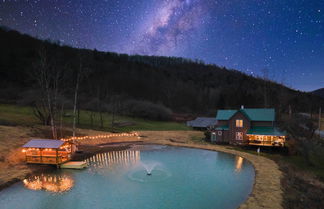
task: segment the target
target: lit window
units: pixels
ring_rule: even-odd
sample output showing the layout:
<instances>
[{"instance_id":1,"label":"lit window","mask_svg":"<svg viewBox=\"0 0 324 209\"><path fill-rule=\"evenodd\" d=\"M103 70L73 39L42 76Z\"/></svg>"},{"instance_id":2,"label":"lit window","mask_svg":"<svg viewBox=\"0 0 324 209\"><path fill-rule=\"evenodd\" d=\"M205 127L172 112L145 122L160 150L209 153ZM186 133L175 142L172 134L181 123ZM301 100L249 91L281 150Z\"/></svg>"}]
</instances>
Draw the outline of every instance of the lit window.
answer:
<instances>
[{"instance_id":1,"label":"lit window","mask_svg":"<svg viewBox=\"0 0 324 209\"><path fill-rule=\"evenodd\" d=\"M221 136L222 135L222 131L218 131L218 135Z\"/></svg>"},{"instance_id":2,"label":"lit window","mask_svg":"<svg viewBox=\"0 0 324 209\"><path fill-rule=\"evenodd\" d=\"M243 120L238 119L237 121L236 119L236 127L243 127Z\"/></svg>"},{"instance_id":3,"label":"lit window","mask_svg":"<svg viewBox=\"0 0 324 209\"><path fill-rule=\"evenodd\" d=\"M236 132L236 140L243 140L243 132Z\"/></svg>"}]
</instances>

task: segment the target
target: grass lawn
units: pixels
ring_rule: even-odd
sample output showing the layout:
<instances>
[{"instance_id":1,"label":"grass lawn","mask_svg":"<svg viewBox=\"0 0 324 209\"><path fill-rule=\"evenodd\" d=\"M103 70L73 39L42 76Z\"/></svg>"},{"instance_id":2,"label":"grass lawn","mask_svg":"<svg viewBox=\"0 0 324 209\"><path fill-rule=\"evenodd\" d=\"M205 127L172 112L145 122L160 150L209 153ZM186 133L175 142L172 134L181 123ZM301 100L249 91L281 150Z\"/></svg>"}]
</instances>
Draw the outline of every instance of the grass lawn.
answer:
<instances>
[{"instance_id":1,"label":"grass lawn","mask_svg":"<svg viewBox=\"0 0 324 209\"><path fill-rule=\"evenodd\" d=\"M108 131L125 132L129 131L138 130L191 130L191 128L187 127L184 123L180 123L167 121L159 121L147 120L139 118L135 118L123 116L115 116L115 123L125 124L126 125L114 126L116 127L112 130L111 124L112 116L107 113L103 114L103 127L101 127L100 122L99 113L81 110L80 113L80 118L79 123L76 127L81 128ZM0 104L0 124L7 125L15 125L30 126L40 124L40 121L34 116L32 107L17 106L17 105ZM72 126L72 110L67 110L63 119L64 125L69 127ZM91 125L91 115L93 115L93 121Z\"/></svg>"},{"instance_id":2,"label":"grass lawn","mask_svg":"<svg viewBox=\"0 0 324 209\"><path fill-rule=\"evenodd\" d=\"M320 180L324 182L324 163L322 166L320 162L323 162L323 159L319 158L315 159L313 160L320 163L313 165L309 165L302 156L298 155L284 155L282 151L281 153L280 150L274 151L272 151L268 149L266 151L261 147L260 157L261 156L263 156L273 160L278 163L283 162L293 166L299 170L306 172L311 173L318 177ZM235 147L230 146L230 148L236 150L253 154L257 156L258 155L256 151L258 147L253 148ZM313 158L317 156L312 156Z\"/></svg>"},{"instance_id":3,"label":"grass lawn","mask_svg":"<svg viewBox=\"0 0 324 209\"><path fill-rule=\"evenodd\" d=\"M283 158L282 159L282 160L291 164L304 171L310 172L316 175L322 181L324 181L324 165L320 166L320 165L315 166L311 166L307 164L307 163L302 156L288 156ZM320 159L318 160L322 160L324 159Z\"/></svg>"}]
</instances>

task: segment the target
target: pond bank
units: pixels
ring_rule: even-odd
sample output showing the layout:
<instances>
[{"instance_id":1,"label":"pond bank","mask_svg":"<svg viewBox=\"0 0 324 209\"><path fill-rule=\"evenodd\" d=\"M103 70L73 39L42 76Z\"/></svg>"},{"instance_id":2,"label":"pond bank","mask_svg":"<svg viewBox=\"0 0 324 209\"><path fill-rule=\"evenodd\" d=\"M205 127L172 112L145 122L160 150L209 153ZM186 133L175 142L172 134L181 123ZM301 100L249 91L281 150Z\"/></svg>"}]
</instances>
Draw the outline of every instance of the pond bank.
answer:
<instances>
[{"instance_id":1,"label":"pond bank","mask_svg":"<svg viewBox=\"0 0 324 209\"><path fill-rule=\"evenodd\" d=\"M231 149L227 146L194 143L190 138L200 137L197 133L191 131L179 133L175 132L165 132L145 131L141 131L139 135L144 136L143 138L144 142L157 144L177 146L194 148L211 150L224 152L240 156L250 161L253 165L255 169L256 174L255 179L253 190L249 197L240 207L242 209L248 208L249 209L265 208L270 209L279 209L283 208L283 191L281 187L281 180L283 175L278 166L275 162L267 158Z\"/></svg>"},{"instance_id":2,"label":"pond bank","mask_svg":"<svg viewBox=\"0 0 324 209\"><path fill-rule=\"evenodd\" d=\"M278 165L273 161L264 157L234 150L227 146L204 144L197 140L203 138L203 133L196 131L139 131L142 143L157 144L177 146L205 149L224 152L240 156L250 161L254 166L256 174L253 190L248 199L239 208L273 208L278 209L282 208L283 194L280 183L282 177L282 173L279 169ZM75 156L74 160L80 160L97 153L111 151L115 151L128 149L133 144L139 142L133 142L108 145L98 141L87 141L89 140L80 143L79 148L83 151ZM9 186L14 183L25 178L29 175L36 172L40 172L41 169L47 169L47 167L31 165L27 165L20 161L20 162L14 165L16 172L8 173L7 177L3 179L0 179L1 183L0 189ZM24 171L19 173L19 167L24 167ZM91 130L91 135L94 134Z\"/></svg>"}]
</instances>

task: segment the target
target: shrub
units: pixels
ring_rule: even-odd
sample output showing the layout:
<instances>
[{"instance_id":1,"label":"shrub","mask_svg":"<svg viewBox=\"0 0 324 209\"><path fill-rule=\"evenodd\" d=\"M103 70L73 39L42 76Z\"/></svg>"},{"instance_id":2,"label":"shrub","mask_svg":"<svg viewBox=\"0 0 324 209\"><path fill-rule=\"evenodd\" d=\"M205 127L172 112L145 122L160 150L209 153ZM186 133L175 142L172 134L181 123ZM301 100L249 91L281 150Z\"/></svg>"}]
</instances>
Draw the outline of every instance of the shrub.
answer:
<instances>
[{"instance_id":1,"label":"shrub","mask_svg":"<svg viewBox=\"0 0 324 209\"><path fill-rule=\"evenodd\" d=\"M7 126L17 126L17 123L11 121L3 120L5 119L0 119L0 125Z\"/></svg>"},{"instance_id":2,"label":"shrub","mask_svg":"<svg viewBox=\"0 0 324 209\"><path fill-rule=\"evenodd\" d=\"M204 132L205 137L205 141L210 142L211 140L210 141L211 137L211 132L208 130Z\"/></svg>"},{"instance_id":3,"label":"shrub","mask_svg":"<svg viewBox=\"0 0 324 209\"><path fill-rule=\"evenodd\" d=\"M123 114L126 115L134 117L138 117L147 119L158 120L170 120L171 118L172 111L168 108L167 108L163 105L159 104L155 104L147 101L129 100L128 100L123 103Z\"/></svg>"}]
</instances>

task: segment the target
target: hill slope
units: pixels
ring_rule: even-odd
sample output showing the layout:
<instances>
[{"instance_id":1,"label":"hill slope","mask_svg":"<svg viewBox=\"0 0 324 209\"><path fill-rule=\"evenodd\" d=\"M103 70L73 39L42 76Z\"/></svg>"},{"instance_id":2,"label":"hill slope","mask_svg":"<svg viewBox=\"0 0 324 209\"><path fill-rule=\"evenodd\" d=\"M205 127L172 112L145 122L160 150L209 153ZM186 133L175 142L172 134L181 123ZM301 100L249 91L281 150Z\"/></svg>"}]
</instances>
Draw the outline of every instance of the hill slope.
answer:
<instances>
[{"instance_id":1,"label":"hill slope","mask_svg":"<svg viewBox=\"0 0 324 209\"><path fill-rule=\"evenodd\" d=\"M312 93L323 98L324 98L324 88L319 88L321 89L318 89L314 91L312 91Z\"/></svg>"},{"instance_id":2,"label":"hill slope","mask_svg":"<svg viewBox=\"0 0 324 209\"><path fill-rule=\"evenodd\" d=\"M95 109L99 111L105 111L117 106L121 112L132 111L133 104L141 106L143 110L135 110L144 117L148 109L157 111L153 108L146 108L158 103L158 109L165 106L175 112L214 115L216 108L237 108L241 105L248 107L274 107L281 112L287 112L290 105L294 111L308 111L312 109L316 109L315 105L324 104L323 100L314 95L293 90L282 85L248 76L236 70L229 70L217 66L194 62L186 59L170 57L129 56L122 54L99 52L95 50L77 49L48 41L44 41L13 31L0 29L0 102L7 103L14 103L33 104L32 98L37 96L37 74L34 73L41 60L40 49L44 49L48 66L52 69L61 71L60 90L61 97L71 105L73 98L73 92L77 78L76 73L80 67L85 74L82 78L79 93L79 107L87 109ZM145 101L143 106L137 101Z\"/></svg>"}]
</instances>

